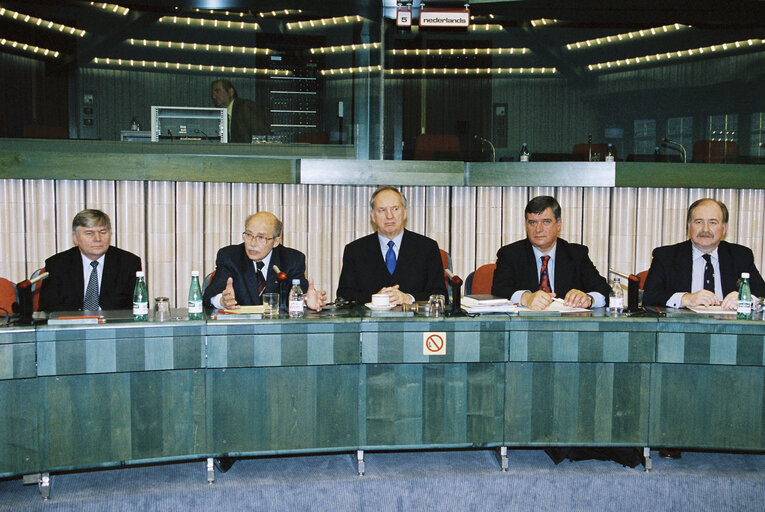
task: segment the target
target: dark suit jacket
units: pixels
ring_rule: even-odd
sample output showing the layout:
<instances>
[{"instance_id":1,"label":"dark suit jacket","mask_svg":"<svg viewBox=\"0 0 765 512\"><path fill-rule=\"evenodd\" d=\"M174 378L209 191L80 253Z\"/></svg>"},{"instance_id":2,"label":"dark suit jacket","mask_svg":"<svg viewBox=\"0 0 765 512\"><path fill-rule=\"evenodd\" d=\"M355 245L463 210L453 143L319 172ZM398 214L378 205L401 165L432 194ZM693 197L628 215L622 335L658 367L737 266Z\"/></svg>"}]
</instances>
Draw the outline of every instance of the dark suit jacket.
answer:
<instances>
[{"instance_id":1,"label":"dark suit jacket","mask_svg":"<svg viewBox=\"0 0 765 512\"><path fill-rule=\"evenodd\" d=\"M643 305L665 306L667 301L675 292L691 292L692 278L692 243L689 239L678 244L656 248L653 252L653 259L644 286ZM755 265L752 251L744 246L721 241L718 247L718 254L723 297L729 293L737 290L737 282L742 272L750 272L750 285L752 293L758 296L765 296L765 283Z\"/></svg>"},{"instance_id":2,"label":"dark suit jacket","mask_svg":"<svg viewBox=\"0 0 765 512\"><path fill-rule=\"evenodd\" d=\"M42 282L39 305L40 311L68 311L81 310L83 306L85 287L81 255L79 247L72 247L45 260L45 268L51 275ZM135 272L142 269L140 257L110 245L105 255L99 298L99 304L102 310L131 309L133 293L135 285Z\"/></svg>"},{"instance_id":3,"label":"dark suit jacket","mask_svg":"<svg viewBox=\"0 0 765 512\"><path fill-rule=\"evenodd\" d=\"M235 98L232 109L231 117L230 132L228 138L229 142L235 142L250 143L252 139L252 134L261 135L270 133L270 129L267 120L267 114L265 110L248 99L240 98Z\"/></svg>"},{"instance_id":4,"label":"dark suit jacket","mask_svg":"<svg viewBox=\"0 0 765 512\"><path fill-rule=\"evenodd\" d=\"M243 243L224 247L217 252L215 274L204 292L203 301L206 306L212 306L210 299L225 290L228 277L232 277L235 296L239 305L262 305L262 299L258 292L258 284L254 262L248 257ZM281 271L286 273L288 278L288 291L291 287L291 279L301 279L301 289L306 293L308 285L305 275L305 255L301 252L278 244L273 250L266 277L266 286L263 292L280 292L279 283L272 265L277 265ZM286 297L280 297L283 304Z\"/></svg>"},{"instance_id":5,"label":"dark suit jacket","mask_svg":"<svg viewBox=\"0 0 765 512\"><path fill-rule=\"evenodd\" d=\"M378 236L376 232L356 240L346 245L343 256L343 263L336 296L362 303L370 302L372 294L376 293L382 288L398 284L401 291L411 294L418 301L427 300L431 294L441 294L446 296L446 291L443 266L437 242L422 235L404 229L396 267L392 276L388 271L381 250Z\"/></svg>"},{"instance_id":6,"label":"dark suit jacket","mask_svg":"<svg viewBox=\"0 0 765 512\"><path fill-rule=\"evenodd\" d=\"M588 255L588 248L583 245L568 242L558 237L554 273L554 291L557 297L564 298L570 289L577 289L586 293L599 292L608 299L610 287L606 279L600 275ZM498 249L497 258L497 266L493 276L492 294L501 297L510 298L517 290L529 290L533 292L539 289L540 281L532 245L527 238Z\"/></svg>"}]
</instances>

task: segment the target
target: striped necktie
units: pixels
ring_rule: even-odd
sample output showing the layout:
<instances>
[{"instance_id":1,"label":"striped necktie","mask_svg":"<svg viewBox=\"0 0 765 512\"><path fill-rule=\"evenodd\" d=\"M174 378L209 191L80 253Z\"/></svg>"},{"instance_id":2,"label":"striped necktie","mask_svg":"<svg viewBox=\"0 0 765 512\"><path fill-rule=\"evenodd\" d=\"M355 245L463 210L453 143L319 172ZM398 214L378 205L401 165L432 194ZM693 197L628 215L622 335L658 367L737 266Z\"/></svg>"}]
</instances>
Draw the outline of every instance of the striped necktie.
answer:
<instances>
[{"instance_id":1,"label":"striped necktie","mask_svg":"<svg viewBox=\"0 0 765 512\"><path fill-rule=\"evenodd\" d=\"M95 260L90 263L92 268L87 286L83 305L83 309L89 311L95 311L99 310L99 296L98 273L97 269L99 261Z\"/></svg>"}]
</instances>

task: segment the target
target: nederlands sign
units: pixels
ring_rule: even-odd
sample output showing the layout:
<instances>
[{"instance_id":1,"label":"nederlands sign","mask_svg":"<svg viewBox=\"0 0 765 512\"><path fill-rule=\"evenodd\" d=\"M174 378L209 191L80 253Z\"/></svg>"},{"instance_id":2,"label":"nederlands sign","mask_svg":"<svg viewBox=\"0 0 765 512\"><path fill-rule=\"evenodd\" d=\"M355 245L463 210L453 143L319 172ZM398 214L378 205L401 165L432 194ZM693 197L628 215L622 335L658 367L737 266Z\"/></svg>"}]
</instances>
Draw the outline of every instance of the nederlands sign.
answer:
<instances>
[{"instance_id":1,"label":"nederlands sign","mask_svg":"<svg viewBox=\"0 0 765 512\"><path fill-rule=\"evenodd\" d=\"M422 27L468 27L470 20L469 9L450 9L424 8L420 11L419 24Z\"/></svg>"}]
</instances>

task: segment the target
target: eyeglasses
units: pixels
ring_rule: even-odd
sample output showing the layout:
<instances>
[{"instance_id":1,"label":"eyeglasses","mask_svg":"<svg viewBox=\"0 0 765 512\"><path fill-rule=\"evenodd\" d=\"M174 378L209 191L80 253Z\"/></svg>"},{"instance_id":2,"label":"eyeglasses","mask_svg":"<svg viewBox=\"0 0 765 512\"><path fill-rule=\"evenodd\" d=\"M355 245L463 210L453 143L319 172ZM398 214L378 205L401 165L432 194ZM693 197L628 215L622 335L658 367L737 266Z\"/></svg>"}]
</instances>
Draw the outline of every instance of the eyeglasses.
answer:
<instances>
[{"instance_id":1,"label":"eyeglasses","mask_svg":"<svg viewBox=\"0 0 765 512\"><path fill-rule=\"evenodd\" d=\"M261 235L255 235L246 231L242 233L243 239L249 244L254 240L258 244L264 244L273 240L276 237L268 237Z\"/></svg>"}]
</instances>

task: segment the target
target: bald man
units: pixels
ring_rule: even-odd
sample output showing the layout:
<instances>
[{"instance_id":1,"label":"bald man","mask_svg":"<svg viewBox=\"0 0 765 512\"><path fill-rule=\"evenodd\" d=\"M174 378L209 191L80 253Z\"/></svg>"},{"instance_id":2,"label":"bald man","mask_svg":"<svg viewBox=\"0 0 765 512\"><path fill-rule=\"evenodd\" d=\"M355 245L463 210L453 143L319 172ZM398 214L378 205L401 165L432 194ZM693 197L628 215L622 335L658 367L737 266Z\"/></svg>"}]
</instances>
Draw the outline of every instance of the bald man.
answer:
<instances>
[{"instance_id":1,"label":"bald man","mask_svg":"<svg viewBox=\"0 0 765 512\"><path fill-rule=\"evenodd\" d=\"M280 292L274 265L287 275L288 281L299 278L301 287L306 293L306 305L312 309L319 310L326 302L326 291L314 289L312 279L305 278L305 255L301 252L281 245L282 223L277 217L268 212L259 212L247 218L242 236L244 243L221 248L217 254L215 275L205 290L203 299L205 304L220 309L234 309L242 305L262 305L262 293Z\"/></svg>"}]
</instances>

